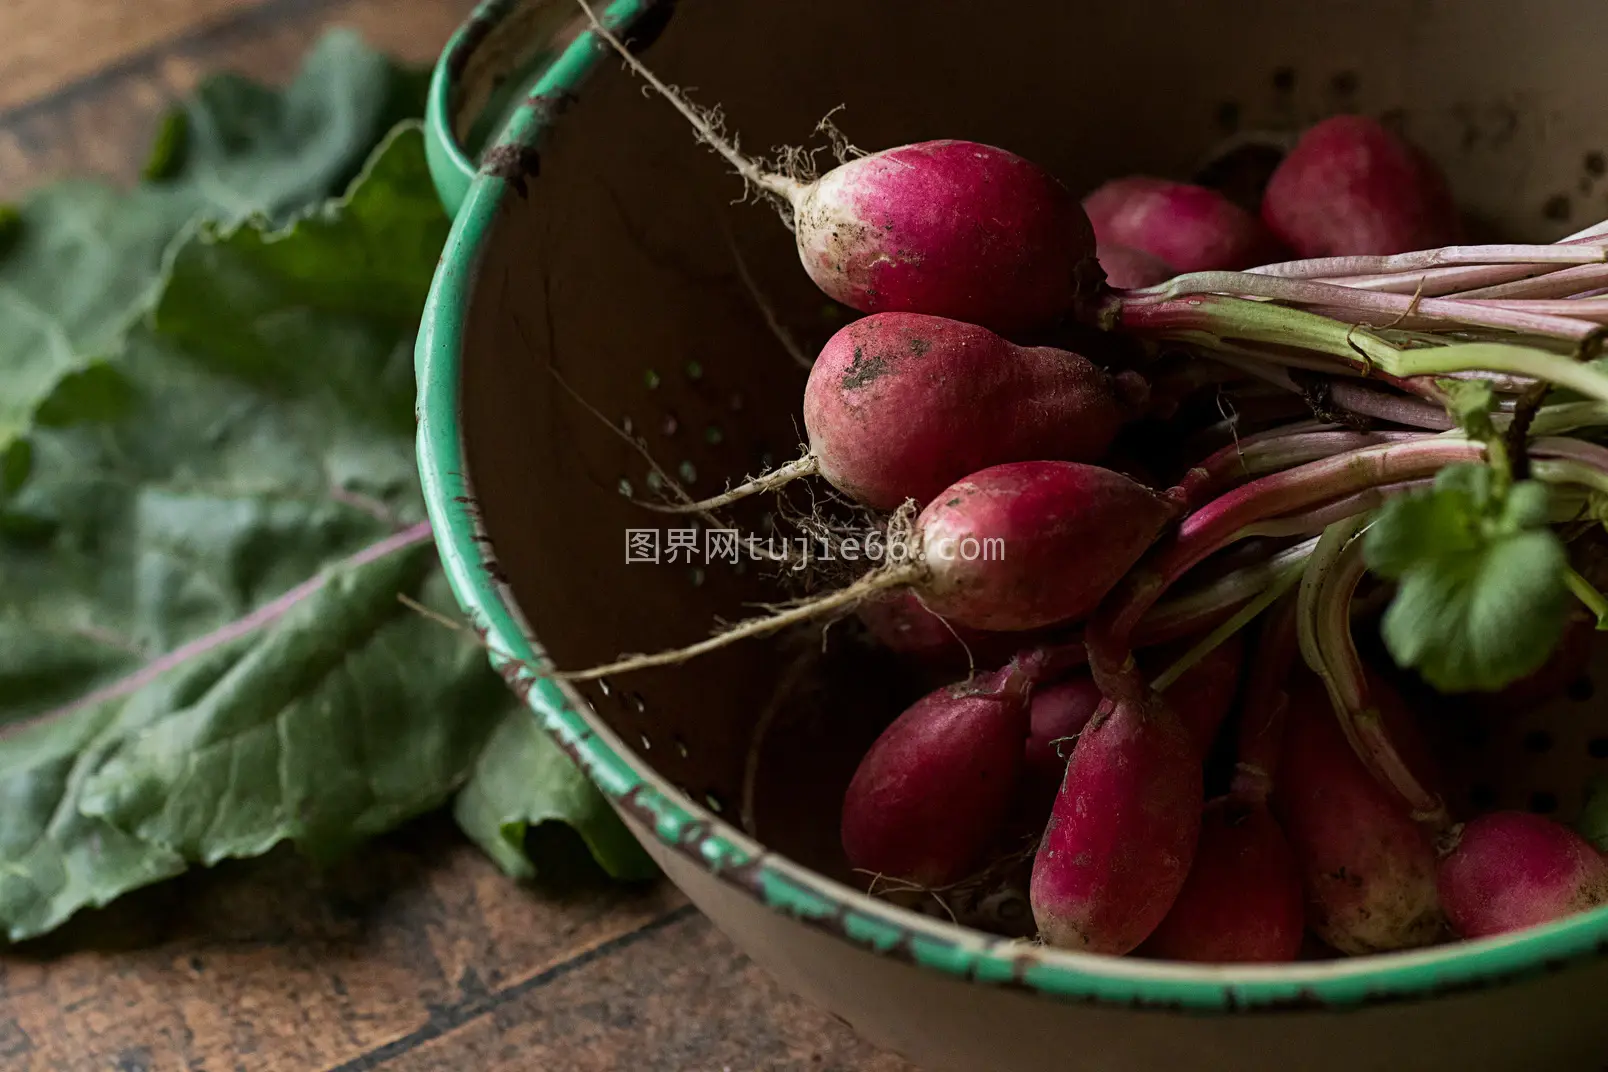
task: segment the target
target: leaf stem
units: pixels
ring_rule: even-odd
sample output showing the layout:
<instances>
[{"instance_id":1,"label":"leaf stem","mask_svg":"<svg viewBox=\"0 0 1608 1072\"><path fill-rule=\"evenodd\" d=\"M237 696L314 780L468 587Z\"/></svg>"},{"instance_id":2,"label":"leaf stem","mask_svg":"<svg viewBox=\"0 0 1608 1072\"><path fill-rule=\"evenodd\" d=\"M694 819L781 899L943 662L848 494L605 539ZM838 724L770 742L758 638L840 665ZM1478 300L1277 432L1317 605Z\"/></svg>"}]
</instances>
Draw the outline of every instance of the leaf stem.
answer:
<instances>
[{"instance_id":1,"label":"leaf stem","mask_svg":"<svg viewBox=\"0 0 1608 1072\"><path fill-rule=\"evenodd\" d=\"M1415 819L1438 831L1451 823L1443 801L1417 778L1391 741L1380 706L1376 703L1351 631L1351 603L1366 568L1362 554L1362 537L1370 522L1369 516L1359 515L1336 523L1324 532L1303 579L1297 613L1301 651L1308 666L1324 680L1336 718L1356 754L1379 782L1396 793L1411 808Z\"/></svg>"},{"instance_id":2,"label":"leaf stem","mask_svg":"<svg viewBox=\"0 0 1608 1072\"><path fill-rule=\"evenodd\" d=\"M1596 617L1598 630L1608 629L1608 598L1576 570L1571 567L1565 572L1565 580L1571 592Z\"/></svg>"},{"instance_id":3,"label":"leaf stem","mask_svg":"<svg viewBox=\"0 0 1608 1072\"><path fill-rule=\"evenodd\" d=\"M1305 559L1280 566L1266 587L1194 645L1150 683L1150 688L1156 692L1163 692L1220 645L1249 624L1286 593L1300 580L1305 568Z\"/></svg>"}]
</instances>

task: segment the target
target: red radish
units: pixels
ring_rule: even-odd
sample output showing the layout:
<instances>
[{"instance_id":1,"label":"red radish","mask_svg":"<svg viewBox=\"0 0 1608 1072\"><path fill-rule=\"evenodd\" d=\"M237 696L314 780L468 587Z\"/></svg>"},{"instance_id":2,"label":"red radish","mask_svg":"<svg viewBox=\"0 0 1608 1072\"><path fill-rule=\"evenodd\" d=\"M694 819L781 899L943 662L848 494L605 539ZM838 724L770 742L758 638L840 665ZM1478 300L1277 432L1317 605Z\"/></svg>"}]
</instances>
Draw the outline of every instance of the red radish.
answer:
<instances>
[{"instance_id":1,"label":"red radish","mask_svg":"<svg viewBox=\"0 0 1608 1072\"><path fill-rule=\"evenodd\" d=\"M1132 411L1109 376L1078 354L1048 347L1020 347L983 328L953 320L911 313L885 313L857 320L836 333L817 358L805 388L803 420L820 474L837 488L875 509L893 509L910 497L924 503L956 480L993 464L1041 459L1093 461L1102 456Z\"/></svg>"},{"instance_id":2,"label":"red radish","mask_svg":"<svg viewBox=\"0 0 1608 1072\"><path fill-rule=\"evenodd\" d=\"M1175 960L1215 962L1284 962L1298 957L1305 935L1305 900L1301 869L1282 829L1266 804L1273 785L1288 702L1286 686L1296 649L1294 607L1288 601L1262 628L1241 711L1236 772L1229 795L1206 805L1201 836L1188 880L1163 922L1143 950L1150 955Z\"/></svg>"},{"instance_id":3,"label":"red radish","mask_svg":"<svg viewBox=\"0 0 1608 1072\"><path fill-rule=\"evenodd\" d=\"M880 736L862 760L845 794L841 826L842 844L852 866L865 871L905 879L935 889L965 877L998 832L1014 799L1022 766L1022 743L1028 732L1028 679L1017 665L930 693L910 707Z\"/></svg>"},{"instance_id":4,"label":"red radish","mask_svg":"<svg viewBox=\"0 0 1608 1072\"><path fill-rule=\"evenodd\" d=\"M1207 804L1193 866L1186 882L1171 910L1142 950L1147 955L1165 959L1200 962L1288 962L1297 958L1304 938L1305 910L1300 868L1280 826L1264 804L1248 804L1226 796Z\"/></svg>"},{"instance_id":5,"label":"red radish","mask_svg":"<svg viewBox=\"0 0 1608 1072\"><path fill-rule=\"evenodd\" d=\"M1371 776L1341 732L1322 686L1305 674L1292 696L1272 807L1302 867L1308 905L1308 924L1319 937L1341 952L1355 955L1424 946L1437 940L1445 928L1436 888L1436 856L1428 837L1395 796Z\"/></svg>"},{"instance_id":6,"label":"red radish","mask_svg":"<svg viewBox=\"0 0 1608 1072\"><path fill-rule=\"evenodd\" d=\"M743 155L710 117L657 77L581 2L595 33L609 43L630 67L684 116L701 140L723 157L747 183L789 207L801 262L812 280L830 297L861 312L902 311L928 313L972 322L1009 334L1049 329L1068 315L1099 278L1093 231L1076 198L1051 174L1026 159L996 147L968 141L938 140L904 145L852 159L811 181L765 169L759 160Z\"/></svg>"},{"instance_id":7,"label":"red radish","mask_svg":"<svg viewBox=\"0 0 1608 1072\"><path fill-rule=\"evenodd\" d=\"M1242 269L1277 260L1282 255L1278 244L1260 220L1217 192L1200 186L1143 176L1133 176L1107 182L1085 198L1083 203L1101 248L1113 243L1145 252L1176 269L1171 273Z\"/></svg>"},{"instance_id":8,"label":"red radish","mask_svg":"<svg viewBox=\"0 0 1608 1072\"><path fill-rule=\"evenodd\" d=\"M1201 758L1190 735L1176 715L1153 696L1144 706L1125 702L1103 709L1079 737L1035 859L1030 889L1034 916L1042 936L1050 945L1120 956L1138 947L1162 921L1186 880L1200 831L1203 782Z\"/></svg>"},{"instance_id":9,"label":"red radish","mask_svg":"<svg viewBox=\"0 0 1608 1072\"><path fill-rule=\"evenodd\" d=\"M1029 776L1033 781L1047 786L1050 796L1059 789L1075 739L1087 725L1101 704L1103 696L1087 670L1080 670L1068 679L1034 690L1030 705L1030 733L1025 744L1025 758Z\"/></svg>"},{"instance_id":10,"label":"red radish","mask_svg":"<svg viewBox=\"0 0 1608 1072\"><path fill-rule=\"evenodd\" d=\"M1262 203L1262 217L1272 231L1301 258L1358 255L1388 255L1452 245L1460 239L1461 223L1444 176L1424 154L1371 119L1347 114L1321 122L1308 130L1272 176Z\"/></svg>"},{"instance_id":11,"label":"red radish","mask_svg":"<svg viewBox=\"0 0 1608 1072\"><path fill-rule=\"evenodd\" d=\"M1115 242L1101 241L1097 247L1097 259L1106 276L1106 283L1114 288L1130 289L1154 286L1178 274L1171 265L1151 253Z\"/></svg>"},{"instance_id":12,"label":"red radish","mask_svg":"<svg viewBox=\"0 0 1608 1072\"><path fill-rule=\"evenodd\" d=\"M1046 799L1053 794L1063 778L1074 739L1083 730L1101 703L1103 696L1087 669L1081 669L1069 678L1035 690L1031 702L1031 729L1025 755L1029 776L1034 783L1047 788ZM1243 636L1237 632L1189 669L1163 693L1190 734L1203 757L1232 704L1238 683L1244 648ZM1188 647L1180 643L1146 660L1152 669L1161 670Z\"/></svg>"},{"instance_id":13,"label":"red radish","mask_svg":"<svg viewBox=\"0 0 1608 1072\"><path fill-rule=\"evenodd\" d=\"M916 520L916 549L922 569L913 586L929 609L945 619L979 629L1019 632L1086 616L1146 550L1177 511L1172 501L1111 470L1073 462L1033 461L992 466L954 484L934 498Z\"/></svg>"},{"instance_id":14,"label":"red radish","mask_svg":"<svg viewBox=\"0 0 1608 1072\"><path fill-rule=\"evenodd\" d=\"M1454 932L1469 939L1504 933L1549 922L1608 903L1608 862L1595 847L1562 824L1536 814L1509 811L1486 814L1464 825L1455 844L1439 865L1439 892Z\"/></svg>"},{"instance_id":15,"label":"red radish","mask_svg":"<svg viewBox=\"0 0 1608 1072\"><path fill-rule=\"evenodd\" d=\"M1094 233L1072 193L1044 169L1005 150L973 142L940 139L890 149L843 163L812 183L790 183L779 187L793 208L798 251L805 270L826 295L863 312L904 311L929 313L981 324L1009 334L1051 326L1071 312L1094 267Z\"/></svg>"},{"instance_id":16,"label":"red radish","mask_svg":"<svg viewBox=\"0 0 1608 1072\"><path fill-rule=\"evenodd\" d=\"M1052 625L1075 623L1089 614L1178 514L1179 502L1109 470L1076 462L1033 461L1002 464L982 470L946 488L913 520L895 518L884 549L868 557L881 563L846 587L737 624L716 635L683 648L632 656L579 671L551 673L554 678L576 682L660 666L677 665L740 640L859 607L896 589L911 590L932 613L959 627L1000 632L1028 632Z\"/></svg>"},{"instance_id":17,"label":"red radish","mask_svg":"<svg viewBox=\"0 0 1608 1072\"><path fill-rule=\"evenodd\" d=\"M1128 371L1113 378L1076 353L1049 347L1021 347L977 325L915 313L880 313L857 320L835 333L814 362L805 389L803 416L811 447L804 457L702 502L658 508L680 513L717 509L757 492L773 490L797 478L818 474L860 503L890 511L911 499L924 503L956 480L991 465L1037 459L1092 461L1100 458L1149 392L1141 376Z\"/></svg>"}]
</instances>

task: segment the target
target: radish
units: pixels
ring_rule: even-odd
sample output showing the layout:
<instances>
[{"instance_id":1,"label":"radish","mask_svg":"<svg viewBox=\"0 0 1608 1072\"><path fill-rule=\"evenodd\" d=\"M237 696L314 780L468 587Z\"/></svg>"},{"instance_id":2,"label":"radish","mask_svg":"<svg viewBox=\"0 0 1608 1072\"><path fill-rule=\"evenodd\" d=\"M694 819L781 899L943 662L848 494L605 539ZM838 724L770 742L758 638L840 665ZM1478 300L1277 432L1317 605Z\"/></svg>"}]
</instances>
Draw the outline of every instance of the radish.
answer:
<instances>
[{"instance_id":1,"label":"radish","mask_svg":"<svg viewBox=\"0 0 1608 1072\"><path fill-rule=\"evenodd\" d=\"M1265 804L1250 804L1224 796L1207 804L1194 861L1187 880L1174 905L1141 951L1146 955L1164 959L1199 962L1287 962L1296 959L1304 938L1305 911L1299 866L1283 832Z\"/></svg>"},{"instance_id":2,"label":"radish","mask_svg":"<svg viewBox=\"0 0 1608 1072\"><path fill-rule=\"evenodd\" d=\"M749 180L783 197L792 207L798 252L807 275L830 297L864 313L893 310L932 313L981 324L1009 334L1051 327L1069 313L1095 277L1095 242L1090 222L1068 189L1041 167L1002 149L969 141L937 140L893 148L844 163L809 184L775 175Z\"/></svg>"},{"instance_id":3,"label":"radish","mask_svg":"<svg viewBox=\"0 0 1608 1072\"><path fill-rule=\"evenodd\" d=\"M1132 410L1110 377L1080 355L1048 347L1020 347L985 329L957 321L911 313L885 313L864 318L843 328L828 342L813 367L804 393L804 422L820 475L856 500L878 509L893 509L909 498L925 502L956 480L994 464L1041 459L1096 461L1107 449Z\"/></svg>"},{"instance_id":4,"label":"radish","mask_svg":"<svg viewBox=\"0 0 1608 1072\"><path fill-rule=\"evenodd\" d=\"M1309 926L1321 939L1342 952L1354 955L1417 947L1433 943L1443 935L1444 923L1436 887L1436 854L1425 831L1410 817L1405 806L1364 768L1336 722L1327 697L1316 679L1304 674L1292 699L1272 807L1301 865L1307 897Z\"/></svg>"},{"instance_id":5,"label":"radish","mask_svg":"<svg viewBox=\"0 0 1608 1072\"><path fill-rule=\"evenodd\" d=\"M804 457L701 502L659 508L679 513L715 510L757 492L773 490L803 476L817 474L854 499L873 508L892 511L908 499L926 502L950 483L990 465L1036 459L1097 460L1145 396L1144 381L1131 371L1112 378L1078 354L1049 347L1020 347L981 327L945 318L912 313L880 313L856 321L835 332L813 364L805 390L803 416L811 447Z\"/></svg>"},{"instance_id":6,"label":"radish","mask_svg":"<svg viewBox=\"0 0 1608 1072\"><path fill-rule=\"evenodd\" d=\"M1085 668L1066 679L1035 690L1031 702L1031 731L1026 744L1026 761L1030 779L1037 785L1049 787L1045 797L1052 795L1064 776L1072 742L1094 715L1104 697ZM1244 648L1243 635L1236 633L1212 650L1163 692L1191 737L1203 758L1234 700ZM1159 655L1146 661L1161 669L1172 660ZM1173 654L1182 654L1182 645L1175 645Z\"/></svg>"},{"instance_id":7,"label":"radish","mask_svg":"<svg viewBox=\"0 0 1608 1072\"><path fill-rule=\"evenodd\" d=\"M769 634L788 626L856 608L895 589L910 589L932 613L957 626L999 632L1025 632L1086 617L1178 514L1178 503L1110 470L1076 462L1034 461L1003 464L979 471L943 490L911 523L905 513L894 516L884 547L864 557L887 560L845 588L735 625L714 636L683 648L631 656L580 671L549 671L557 680L582 681L659 666L677 665L745 638Z\"/></svg>"},{"instance_id":8,"label":"radish","mask_svg":"<svg viewBox=\"0 0 1608 1072\"><path fill-rule=\"evenodd\" d=\"M1097 258L1109 286L1125 289L1136 289L1160 284L1178 273L1171 265L1152 254L1140 249L1114 242L1100 241L1097 246Z\"/></svg>"},{"instance_id":9,"label":"radish","mask_svg":"<svg viewBox=\"0 0 1608 1072\"><path fill-rule=\"evenodd\" d=\"M1034 332L1055 326L1099 288L1094 233L1076 198L1051 174L1026 159L996 147L962 140L936 140L905 145L850 159L815 179L771 170L741 152L723 131L717 114L701 110L651 72L598 19L585 0L579 0L595 31L618 52L627 65L682 114L702 140L724 158L748 185L787 207L805 273L831 298L861 312L900 311L921 312L973 322L1007 334Z\"/></svg>"},{"instance_id":10,"label":"radish","mask_svg":"<svg viewBox=\"0 0 1608 1072\"><path fill-rule=\"evenodd\" d=\"M1201 829L1202 763L1194 741L1176 714L1154 695L1143 705L1127 702L1104 706L1079 737L1034 861L1029 895L1041 936L1051 945L1118 956L1136 949L1162 921L1186 880Z\"/></svg>"},{"instance_id":11,"label":"radish","mask_svg":"<svg viewBox=\"0 0 1608 1072\"><path fill-rule=\"evenodd\" d=\"M919 662L937 665L958 665L962 670L970 660L990 665L1003 662L1021 646L1021 635L994 633L949 624L926 608L911 590L902 590L868 601L858 608L857 614L874 640L897 654L910 657Z\"/></svg>"},{"instance_id":12,"label":"radish","mask_svg":"<svg viewBox=\"0 0 1608 1072\"><path fill-rule=\"evenodd\" d=\"M1082 618L1091 611L1143 553L1177 512L1172 501L1111 470L1073 462L1033 461L992 466L954 484L934 498L915 522L921 573L913 585L928 608L943 618L981 630L1019 631Z\"/></svg>"},{"instance_id":13,"label":"radish","mask_svg":"<svg viewBox=\"0 0 1608 1072\"><path fill-rule=\"evenodd\" d=\"M1042 820L1063 780L1075 740L1093 717L1104 698L1086 669L1065 680L1034 690L1030 705L1030 732L1025 744L1026 790L1034 802L1043 802L1043 809L1030 808Z\"/></svg>"},{"instance_id":14,"label":"radish","mask_svg":"<svg viewBox=\"0 0 1608 1072\"><path fill-rule=\"evenodd\" d=\"M1262 630L1242 712L1236 772L1229 795L1207 804L1191 873L1175 903L1141 952L1165 959L1204 962L1285 962L1297 959L1305 934L1305 903L1301 870L1286 836L1266 804L1274 782L1288 699L1286 685L1295 654L1294 622L1287 602Z\"/></svg>"},{"instance_id":15,"label":"radish","mask_svg":"<svg viewBox=\"0 0 1608 1072\"><path fill-rule=\"evenodd\" d=\"M1082 204L1101 247L1110 242L1145 252L1176 269L1171 273L1244 269L1280 259L1280 246L1260 220L1219 193L1206 187L1143 176L1132 176L1107 182L1085 198Z\"/></svg>"},{"instance_id":16,"label":"radish","mask_svg":"<svg viewBox=\"0 0 1608 1072\"><path fill-rule=\"evenodd\" d=\"M1422 152L1395 136L1373 119L1346 114L1321 122L1308 130L1272 176L1262 203L1262 217L1274 234L1301 257L1389 255L1450 245L1458 241L1462 227L1447 184L1439 169Z\"/></svg>"},{"instance_id":17,"label":"radish","mask_svg":"<svg viewBox=\"0 0 1608 1072\"><path fill-rule=\"evenodd\" d=\"M1608 903L1608 862L1594 846L1563 825L1541 816L1512 811L1487 814L1466 823L1439 867L1439 890L1452 929L1462 937L1470 939L1509 932L1551 921Z\"/></svg>"},{"instance_id":18,"label":"radish","mask_svg":"<svg viewBox=\"0 0 1608 1072\"><path fill-rule=\"evenodd\" d=\"M1028 677L1014 663L1002 670L934 691L912 705L889 726L862 759L845 794L841 824L841 841L852 867L937 888L965 877L1000 829L1016 793L1028 727Z\"/></svg>"}]
</instances>

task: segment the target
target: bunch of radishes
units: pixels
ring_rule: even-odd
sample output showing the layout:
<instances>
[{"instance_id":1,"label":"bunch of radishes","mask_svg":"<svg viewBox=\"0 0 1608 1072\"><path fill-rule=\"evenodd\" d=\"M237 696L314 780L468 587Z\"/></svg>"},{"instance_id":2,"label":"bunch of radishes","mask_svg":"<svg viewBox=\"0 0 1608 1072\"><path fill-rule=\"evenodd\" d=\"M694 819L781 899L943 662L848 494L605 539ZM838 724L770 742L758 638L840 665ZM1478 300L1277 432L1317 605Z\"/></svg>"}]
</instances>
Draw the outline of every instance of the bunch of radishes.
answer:
<instances>
[{"instance_id":1,"label":"bunch of radishes","mask_svg":"<svg viewBox=\"0 0 1608 1072\"><path fill-rule=\"evenodd\" d=\"M1343 954L1376 952L1512 930L1608 901L1608 864L1588 841L1551 819L1505 812L1459 820L1444 803L1414 717L1388 677L1365 664L1352 639L1359 590L1393 598L1382 628L1397 662L1448 689L1540 683L1576 602L1608 613L1554 526L1604 516L1596 500L1608 489L1608 377L1584 360L1608 318L1608 241L1597 228L1554 244L1457 246L1461 225L1446 182L1424 155L1371 119L1343 115L1308 129L1268 182L1258 216L1205 187L1136 176L1107 183L1082 202L1042 168L999 148L963 141L921 142L851 159L818 178L765 171L620 48L748 182L784 208L805 270L827 295L862 313L821 349L802 397L807 455L713 499L658 508L707 512L798 479L821 478L887 525L888 557L843 591L740 625L692 650L641 656L568 677L595 677L663 663L826 614L857 610L872 637L954 675L895 719L862 760L843 801L842 846L855 869L941 892L986 869L1026 833L1036 847L1029 894L1040 937L1073 950L1209 961L1293 960L1309 931ZM1272 386L1307 411L1200 458L1159 432L1188 400L1245 382ZM1536 618L1539 641L1502 648L1487 619L1512 606ZM1204 764L1221 730L1237 755L1225 791L1207 800ZM1118 463L1112 449L1134 430L1153 447L1141 464ZM1498 566L1512 571L1501 592L1477 581ZM1433 522L1450 534L1441 544L1412 537Z\"/></svg>"}]
</instances>

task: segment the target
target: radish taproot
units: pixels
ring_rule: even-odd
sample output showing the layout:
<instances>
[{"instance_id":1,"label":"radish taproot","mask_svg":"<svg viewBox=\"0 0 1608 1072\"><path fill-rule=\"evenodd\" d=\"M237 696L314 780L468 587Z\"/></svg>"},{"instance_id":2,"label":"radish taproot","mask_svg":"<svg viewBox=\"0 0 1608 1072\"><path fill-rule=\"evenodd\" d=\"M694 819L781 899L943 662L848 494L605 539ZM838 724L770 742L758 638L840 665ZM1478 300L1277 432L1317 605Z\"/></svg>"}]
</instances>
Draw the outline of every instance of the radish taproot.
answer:
<instances>
[{"instance_id":1,"label":"radish taproot","mask_svg":"<svg viewBox=\"0 0 1608 1072\"><path fill-rule=\"evenodd\" d=\"M1504 933L1549 922L1608 903L1608 862L1596 847L1563 825L1540 815L1512 811L1488 813L1467 823L1455 836L1455 843L1439 864L1439 892L1453 931L1467 939Z\"/></svg>"},{"instance_id":2,"label":"radish taproot","mask_svg":"<svg viewBox=\"0 0 1608 1072\"><path fill-rule=\"evenodd\" d=\"M1023 762L1023 742L1028 732L1029 677L1014 663L1004 669L934 691L913 704L885 730L862 759L845 793L841 824L842 845L851 865L862 871L901 879L931 888L941 887L966 876L999 831L1016 793Z\"/></svg>"},{"instance_id":3,"label":"radish taproot","mask_svg":"<svg viewBox=\"0 0 1608 1072\"><path fill-rule=\"evenodd\" d=\"M701 502L657 507L670 513L704 512L816 473L857 502L890 511L909 499L924 503L954 481L986 467L1007 462L1044 459L1097 461L1125 423L1137 414L1147 392L1143 379L1130 371L1111 376L1080 355L1053 347L1020 347L986 329L947 318L913 313L880 313L859 319L836 332L814 362L805 387L803 417L810 447L803 457Z\"/></svg>"},{"instance_id":4,"label":"radish taproot","mask_svg":"<svg viewBox=\"0 0 1608 1072\"><path fill-rule=\"evenodd\" d=\"M1200 186L1145 176L1130 176L1105 183L1086 197L1082 203L1092 225L1098 245L1117 244L1147 253L1175 269L1172 273L1244 269L1281 259L1281 247L1261 220L1216 191Z\"/></svg>"},{"instance_id":5,"label":"radish taproot","mask_svg":"<svg viewBox=\"0 0 1608 1072\"><path fill-rule=\"evenodd\" d=\"M1445 925L1436 885L1436 856L1429 837L1396 796L1379 783L1361 763L1337 723L1328 698L1316 679L1304 674L1292 694L1273 801L1273 809L1301 865L1308 904L1308 925L1320 938L1343 953L1355 955L1418 947L1433 943L1443 935Z\"/></svg>"},{"instance_id":6,"label":"radish taproot","mask_svg":"<svg viewBox=\"0 0 1608 1072\"><path fill-rule=\"evenodd\" d=\"M1460 239L1461 221L1444 176L1426 155L1370 118L1345 114L1323 121L1308 129L1274 173L1263 197L1262 218L1274 234L1302 258L1362 255L1384 256L1451 245Z\"/></svg>"},{"instance_id":7,"label":"radish taproot","mask_svg":"<svg viewBox=\"0 0 1608 1072\"><path fill-rule=\"evenodd\" d=\"M1192 736L1174 712L1154 695L1143 705L1127 702L1105 705L1078 738L1034 861L1029 895L1041 936L1052 946L1122 956L1147 939L1167 914L1187 878L1202 824L1203 764Z\"/></svg>"},{"instance_id":8,"label":"radish taproot","mask_svg":"<svg viewBox=\"0 0 1608 1072\"><path fill-rule=\"evenodd\" d=\"M714 114L700 109L647 68L598 18L586 0L578 0L593 28L627 64L686 119L701 140L726 160L749 186L785 206L794 231L799 258L807 274L827 296L861 312L902 311L930 313L976 323L1007 334L1034 332L1055 326L1099 289L1094 232L1076 197L1046 169L1001 148L963 140L935 140L899 146L850 159L817 178L770 169L739 151Z\"/></svg>"}]
</instances>

